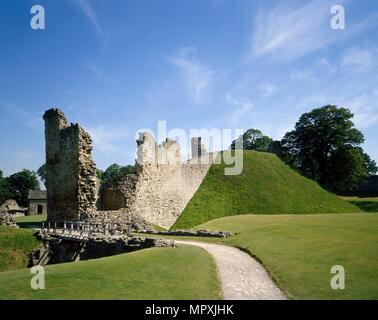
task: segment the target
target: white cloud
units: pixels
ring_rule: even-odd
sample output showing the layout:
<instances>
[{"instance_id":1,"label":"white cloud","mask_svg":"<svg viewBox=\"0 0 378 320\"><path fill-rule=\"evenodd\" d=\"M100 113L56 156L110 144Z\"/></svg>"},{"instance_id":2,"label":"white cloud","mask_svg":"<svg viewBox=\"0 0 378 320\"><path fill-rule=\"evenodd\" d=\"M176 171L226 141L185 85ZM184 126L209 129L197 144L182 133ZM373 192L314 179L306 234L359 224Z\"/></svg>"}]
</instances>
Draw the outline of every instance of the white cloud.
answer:
<instances>
[{"instance_id":1,"label":"white cloud","mask_svg":"<svg viewBox=\"0 0 378 320\"><path fill-rule=\"evenodd\" d=\"M294 81L299 82L305 82L303 81L309 82L313 82L318 80L315 75L310 72L310 70L304 70L306 69L299 70L295 69L289 72L289 78Z\"/></svg>"},{"instance_id":2,"label":"white cloud","mask_svg":"<svg viewBox=\"0 0 378 320\"><path fill-rule=\"evenodd\" d=\"M321 58L320 57L317 61L317 65L322 66L320 67L325 67L326 69L332 73L336 72L338 68L337 67L336 65L331 64L327 58L325 57Z\"/></svg>"},{"instance_id":3,"label":"white cloud","mask_svg":"<svg viewBox=\"0 0 378 320\"><path fill-rule=\"evenodd\" d=\"M97 15L95 11L92 7L88 2L87 0L78 0L79 7L90 21L94 27L97 33L97 34L101 35L103 33L102 28L98 21Z\"/></svg>"},{"instance_id":4,"label":"white cloud","mask_svg":"<svg viewBox=\"0 0 378 320\"><path fill-rule=\"evenodd\" d=\"M41 129L44 127L44 123L42 118L42 114L40 115L32 112L26 111L22 108L17 105L18 104L7 102L3 102L5 103L1 103L5 106L5 109L15 115L23 118L27 126L34 129Z\"/></svg>"},{"instance_id":5,"label":"white cloud","mask_svg":"<svg viewBox=\"0 0 378 320\"><path fill-rule=\"evenodd\" d=\"M192 47L189 47L182 50L177 56L170 59L171 63L180 69L185 82L186 88L191 98L196 102L201 102L204 97L206 92L208 89L210 84L213 80L214 72L209 66L203 64L197 59L196 54L196 49Z\"/></svg>"},{"instance_id":6,"label":"white cloud","mask_svg":"<svg viewBox=\"0 0 378 320\"><path fill-rule=\"evenodd\" d=\"M100 80L104 79L103 78L102 72L100 71L98 67L93 64L93 63L88 62L86 63L85 64L86 68L87 68L96 75L96 77Z\"/></svg>"},{"instance_id":7,"label":"white cloud","mask_svg":"<svg viewBox=\"0 0 378 320\"><path fill-rule=\"evenodd\" d=\"M122 126L116 126L106 127L101 125L96 127L90 127L86 129L92 137L93 141L93 148L105 154L115 156L119 155L124 151L122 146L122 142L124 142L129 136L129 132L127 128Z\"/></svg>"},{"instance_id":8,"label":"white cloud","mask_svg":"<svg viewBox=\"0 0 378 320\"><path fill-rule=\"evenodd\" d=\"M261 9L256 16L252 38L252 54L255 56L262 56L267 54L276 53L282 58L296 58L320 48L324 46L330 42L343 37L342 31L338 30L331 30L329 23L331 17L330 10L331 4L326 0L315 0L305 5L295 8L289 7L286 1L273 8Z\"/></svg>"},{"instance_id":9,"label":"white cloud","mask_svg":"<svg viewBox=\"0 0 378 320\"><path fill-rule=\"evenodd\" d=\"M354 118L353 120L357 128L361 128L362 129L370 127L378 123L378 103L377 96L371 95L367 93L362 93L354 98L345 99L345 101L341 101L341 105L348 106L354 114Z\"/></svg>"},{"instance_id":10,"label":"white cloud","mask_svg":"<svg viewBox=\"0 0 378 320\"><path fill-rule=\"evenodd\" d=\"M248 97L243 96L235 98L231 93L227 93L226 96L226 100L233 105L234 109L230 117L230 122L234 125L238 123L241 117L253 108L253 104Z\"/></svg>"},{"instance_id":11,"label":"white cloud","mask_svg":"<svg viewBox=\"0 0 378 320\"><path fill-rule=\"evenodd\" d=\"M353 48L351 48L342 59L342 65L350 69L359 70L366 70L370 68L374 65L374 56L376 56L378 52L373 52L367 49ZM378 50L374 50L372 51L376 51Z\"/></svg>"},{"instance_id":12,"label":"white cloud","mask_svg":"<svg viewBox=\"0 0 378 320\"><path fill-rule=\"evenodd\" d=\"M266 83L261 83L257 88L260 93L263 97L267 97L272 95L274 92L276 88L270 83L264 82Z\"/></svg>"}]
</instances>

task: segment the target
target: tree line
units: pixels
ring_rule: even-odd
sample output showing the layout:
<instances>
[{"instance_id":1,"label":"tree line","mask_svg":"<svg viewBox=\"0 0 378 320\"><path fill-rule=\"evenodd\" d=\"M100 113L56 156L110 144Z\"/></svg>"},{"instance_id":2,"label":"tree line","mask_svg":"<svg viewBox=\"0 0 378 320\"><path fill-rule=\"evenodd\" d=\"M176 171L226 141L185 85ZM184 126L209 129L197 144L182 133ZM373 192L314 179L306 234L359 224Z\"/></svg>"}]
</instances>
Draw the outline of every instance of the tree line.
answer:
<instances>
[{"instance_id":1,"label":"tree line","mask_svg":"<svg viewBox=\"0 0 378 320\"><path fill-rule=\"evenodd\" d=\"M295 125L294 130L287 132L280 142L280 150L278 155L288 164L299 171L304 175L316 181L327 190L338 193L352 190L365 181L371 176L377 174L377 165L363 149L364 136L355 126L352 121L353 115L349 109L338 107L334 105L328 105L302 114ZM237 139L243 138L242 149L261 151L267 151L273 140L256 129L250 129ZM231 149L235 149L236 139L231 143Z\"/></svg>"}]
</instances>

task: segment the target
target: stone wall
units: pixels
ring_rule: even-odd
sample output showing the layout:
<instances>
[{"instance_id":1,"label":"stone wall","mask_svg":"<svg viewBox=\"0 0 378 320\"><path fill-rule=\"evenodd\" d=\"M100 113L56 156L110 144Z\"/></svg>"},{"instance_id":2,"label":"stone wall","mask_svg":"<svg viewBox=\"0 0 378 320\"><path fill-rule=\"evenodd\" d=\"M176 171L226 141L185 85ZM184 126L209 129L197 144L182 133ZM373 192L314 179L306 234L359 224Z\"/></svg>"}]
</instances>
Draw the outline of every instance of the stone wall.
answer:
<instances>
[{"instance_id":1,"label":"stone wall","mask_svg":"<svg viewBox=\"0 0 378 320\"><path fill-rule=\"evenodd\" d=\"M207 154L202 157L207 161L199 161L195 159L181 163L180 149L177 141L167 140L158 146L150 134L141 134L137 142L138 148L137 153L138 157L136 166L137 174L131 174L116 187L103 190L102 197L103 210L118 210L117 206L124 206L128 212L136 213L149 222L167 228L171 227L185 208L187 204L197 190L206 175L214 156L213 154Z\"/></svg>"},{"instance_id":2,"label":"stone wall","mask_svg":"<svg viewBox=\"0 0 378 320\"><path fill-rule=\"evenodd\" d=\"M28 215L34 215L41 214L46 215L47 213L47 204L45 200L29 200L28 205ZM38 210L40 208L42 209L40 213Z\"/></svg>"},{"instance_id":3,"label":"stone wall","mask_svg":"<svg viewBox=\"0 0 378 320\"><path fill-rule=\"evenodd\" d=\"M86 215L95 209L96 197L96 176L95 165L92 159L91 153L92 149L92 142L89 134L82 129L78 124L73 124L69 125L63 112L58 109L51 109L46 111L43 117L45 121L46 164L46 172L47 204L48 220L52 221L69 220L77 220Z\"/></svg>"},{"instance_id":4,"label":"stone wall","mask_svg":"<svg viewBox=\"0 0 378 320\"><path fill-rule=\"evenodd\" d=\"M95 210L117 210L123 208L122 214L129 215L135 214L140 216L148 222L167 228L173 225L202 182L212 162L216 155L207 152L200 138L193 138L192 143L195 157L191 160L182 162L179 143L168 138L160 145L155 142L153 137L146 133L141 133L137 141L136 173L128 174L116 187L108 188L98 188L95 165L91 157L92 143L90 136L77 124L69 125L62 111L55 109L50 109L44 113L45 127L46 153L46 162L47 212L49 221L77 220L88 219L105 214Z\"/></svg>"}]
</instances>

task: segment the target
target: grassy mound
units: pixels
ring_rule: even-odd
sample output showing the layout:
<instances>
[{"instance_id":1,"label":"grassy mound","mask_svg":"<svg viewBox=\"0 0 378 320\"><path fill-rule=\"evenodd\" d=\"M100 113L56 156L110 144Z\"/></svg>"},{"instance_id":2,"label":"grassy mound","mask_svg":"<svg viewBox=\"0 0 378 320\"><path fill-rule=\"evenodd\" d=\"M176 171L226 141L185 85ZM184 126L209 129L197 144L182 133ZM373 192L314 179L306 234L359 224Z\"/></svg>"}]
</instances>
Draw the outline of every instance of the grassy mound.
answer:
<instances>
[{"instance_id":1,"label":"grassy mound","mask_svg":"<svg viewBox=\"0 0 378 320\"><path fill-rule=\"evenodd\" d=\"M274 154L251 151L244 151L243 170L240 175L230 176L224 176L225 164L213 164L201 185L179 218L171 229L190 228L210 220L226 216L245 214L287 214L322 213L343 213L360 212L360 209L321 188L317 183L301 175L284 163Z\"/></svg>"},{"instance_id":2,"label":"grassy mound","mask_svg":"<svg viewBox=\"0 0 378 320\"><path fill-rule=\"evenodd\" d=\"M17 269L24 268L28 265L29 255L30 251L35 248L38 247L39 243L33 236L34 230L24 230L18 229L11 227L0 226L0 272L8 270L12 270Z\"/></svg>"},{"instance_id":3,"label":"grassy mound","mask_svg":"<svg viewBox=\"0 0 378 320\"><path fill-rule=\"evenodd\" d=\"M208 241L221 241L244 249L259 258L283 290L291 297L297 299L378 299L378 232L378 215L373 213L357 213L353 214L295 215L242 215L222 218L208 222L198 227L214 230L225 230L235 232L236 236L222 240L205 240ZM335 275L330 272L333 265L340 265L344 267L345 273L345 290L333 290L330 285L330 280Z\"/></svg>"},{"instance_id":4,"label":"grassy mound","mask_svg":"<svg viewBox=\"0 0 378 320\"><path fill-rule=\"evenodd\" d=\"M0 273L0 299L135 299L221 299L221 290L214 261L204 250L196 247L181 246L177 248L154 248L103 258L73 263L69 263L45 266L45 290L31 290L30 281L33 276L28 269Z\"/></svg>"}]
</instances>

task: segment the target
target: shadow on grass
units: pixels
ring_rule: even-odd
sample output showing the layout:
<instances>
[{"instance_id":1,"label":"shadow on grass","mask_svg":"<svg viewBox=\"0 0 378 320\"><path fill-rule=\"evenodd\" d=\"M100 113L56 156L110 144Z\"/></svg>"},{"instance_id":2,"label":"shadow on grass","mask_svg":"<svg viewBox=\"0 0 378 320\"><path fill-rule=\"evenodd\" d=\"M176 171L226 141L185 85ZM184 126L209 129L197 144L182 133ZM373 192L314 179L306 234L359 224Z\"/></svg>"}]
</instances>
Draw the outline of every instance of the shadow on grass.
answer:
<instances>
[{"instance_id":1,"label":"shadow on grass","mask_svg":"<svg viewBox=\"0 0 378 320\"><path fill-rule=\"evenodd\" d=\"M21 228L40 228L42 226L42 222L17 222L17 225Z\"/></svg>"},{"instance_id":2,"label":"shadow on grass","mask_svg":"<svg viewBox=\"0 0 378 320\"><path fill-rule=\"evenodd\" d=\"M378 214L378 201L348 201L352 204L353 204L358 207L362 210L366 212L377 212Z\"/></svg>"}]
</instances>

